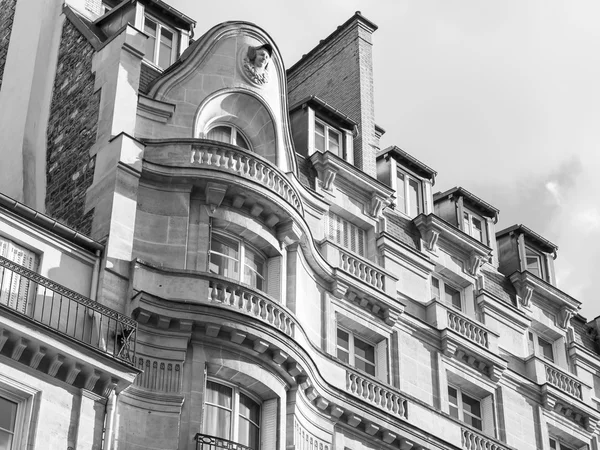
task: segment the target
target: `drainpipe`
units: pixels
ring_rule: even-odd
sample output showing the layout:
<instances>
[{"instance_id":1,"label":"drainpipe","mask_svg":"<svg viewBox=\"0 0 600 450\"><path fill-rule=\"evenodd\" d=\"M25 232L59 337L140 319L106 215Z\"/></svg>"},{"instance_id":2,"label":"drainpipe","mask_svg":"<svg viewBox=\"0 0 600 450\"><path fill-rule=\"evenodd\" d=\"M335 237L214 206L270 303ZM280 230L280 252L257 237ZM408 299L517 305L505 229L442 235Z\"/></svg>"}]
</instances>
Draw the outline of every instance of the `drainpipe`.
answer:
<instances>
[{"instance_id":1,"label":"drainpipe","mask_svg":"<svg viewBox=\"0 0 600 450\"><path fill-rule=\"evenodd\" d=\"M112 450L112 442L113 426L116 407L117 395L114 389L109 396L105 412L105 420L104 443L103 450Z\"/></svg>"}]
</instances>

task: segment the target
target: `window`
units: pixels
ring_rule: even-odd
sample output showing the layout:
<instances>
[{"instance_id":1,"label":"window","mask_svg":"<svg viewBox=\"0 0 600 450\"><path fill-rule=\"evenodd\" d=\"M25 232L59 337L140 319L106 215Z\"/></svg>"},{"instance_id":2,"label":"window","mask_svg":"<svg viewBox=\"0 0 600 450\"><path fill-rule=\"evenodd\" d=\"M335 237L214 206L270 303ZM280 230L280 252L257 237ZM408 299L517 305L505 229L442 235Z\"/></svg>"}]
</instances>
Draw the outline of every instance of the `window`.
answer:
<instances>
[{"instance_id":1,"label":"window","mask_svg":"<svg viewBox=\"0 0 600 450\"><path fill-rule=\"evenodd\" d=\"M17 412L17 408L18 404L0 396L0 450L9 450L13 449L13 443L15 431Z\"/></svg>"},{"instance_id":2,"label":"window","mask_svg":"<svg viewBox=\"0 0 600 450\"><path fill-rule=\"evenodd\" d=\"M249 447L255 450L259 450L260 438L260 423L261 409L260 404L236 387L215 382L207 379L205 397L205 415L203 423L203 433L220 438L229 440Z\"/></svg>"},{"instance_id":3,"label":"window","mask_svg":"<svg viewBox=\"0 0 600 450\"><path fill-rule=\"evenodd\" d=\"M554 357L553 344L549 341L544 339L537 335L532 332L528 332L528 342L530 354L535 354L540 356L549 361L554 362Z\"/></svg>"},{"instance_id":4,"label":"window","mask_svg":"<svg viewBox=\"0 0 600 450\"><path fill-rule=\"evenodd\" d=\"M207 139L209 139L234 145L243 148L247 150L252 150L247 140L242 133L234 127L227 125L220 125L212 128L207 134Z\"/></svg>"},{"instance_id":5,"label":"window","mask_svg":"<svg viewBox=\"0 0 600 450\"><path fill-rule=\"evenodd\" d=\"M213 232L211 235L209 258L209 271L214 273L246 283L259 290L266 292L267 286L266 282L267 270L266 257L247 243L224 234ZM240 268L243 260L243 274L240 273Z\"/></svg>"},{"instance_id":6,"label":"window","mask_svg":"<svg viewBox=\"0 0 600 450\"><path fill-rule=\"evenodd\" d=\"M315 120L315 124L314 145L316 150L322 152L330 151L340 157L343 157L342 146L342 140L341 133L333 128L318 120Z\"/></svg>"},{"instance_id":7,"label":"window","mask_svg":"<svg viewBox=\"0 0 600 450\"><path fill-rule=\"evenodd\" d=\"M479 430L483 430L483 423L481 402L478 400L462 392L460 388L456 388L452 386L448 386L449 412L451 416Z\"/></svg>"},{"instance_id":8,"label":"window","mask_svg":"<svg viewBox=\"0 0 600 450\"><path fill-rule=\"evenodd\" d=\"M148 36L145 49L145 58L161 68L165 69L171 65L175 58L176 42L176 36L174 31L158 21L145 15L144 20L144 31Z\"/></svg>"},{"instance_id":9,"label":"window","mask_svg":"<svg viewBox=\"0 0 600 450\"><path fill-rule=\"evenodd\" d=\"M325 238L341 246L346 249L363 256L365 255L365 231L330 211L325 217Z\"/></svg>"},{"instance_id":10,"label":"window","mask_svg":"<svg viewBox=\"0 0 600 450\"><path fill-rule=\"evenodd\" d=\"M356 337L352 332L339 328L337 330L337 357L343 361L362 371L374 376L376 375L375 366L375 346L368 343Z\"/></svg>"},{"instance_id":11,"label":"window","mask_svg":"<svg viewBox=\"0 0 600 450\"><path fill-rule=\"evenodd\" d=\"M404 171L398 170L397 173L397 209L401 212L413 218L420 214L422 211L422 185L420 180Z\"/></svg>"},{"instance_id":12,"label":"window","mask_svg":"<svg viewBox=\"0 0 600 450\"><path fill-rule=\"evenodd\" d=\"M526 267L528 271L541 278L545 279L545 269L544 258L540 254L528 247L526 247Z\"/></svg>"},{"instance_id":13,"label":"window","mask_svg":"<svg viewBox=\"0 0 600 450\"><path fill-rule=\"evenodd\" d=\"M22 313L27 313L29 299L32 282L28 279L6 268L0 267L0 303L9 307ZM29 250L7 239L0 236L0 256L33 271L37 270L38 259L36 254Z\"/></svg>"},{"instance_id":14,"label":"window","mask_svg":"<svg viewBox=\"0 0 600 450\"><path fill-rule=\"evenodd\" d=\"M449 285L442 280L432 277L431 284L431 290L432 298L438 301L442 301L446 304L451 306L459 310L462 310L462 300L461 291L458 290ZM441 296L443 291L443 297Z\"/></svg>"},{"instance_id":15,"label":"window","mask_svg":"<svg viewBox=\"0 0 600 450\"><path fill-rule=\"evenodd\" d=\"M574 448L566 446L566 445L554 438L549 438L550 444L550 449L553 450L574 450Z\"/></svg>"},{"instance_id":16,"label":"window","mask_svg":"<svg viewBox=\"0 0 600 450\"><path fill-rule=\"evenodd\" d=\"M463 231L480 242L486 244L485 229L485 221L480 217L474 214L469 211L463 211Z\"/></svg>"}]
</instances>

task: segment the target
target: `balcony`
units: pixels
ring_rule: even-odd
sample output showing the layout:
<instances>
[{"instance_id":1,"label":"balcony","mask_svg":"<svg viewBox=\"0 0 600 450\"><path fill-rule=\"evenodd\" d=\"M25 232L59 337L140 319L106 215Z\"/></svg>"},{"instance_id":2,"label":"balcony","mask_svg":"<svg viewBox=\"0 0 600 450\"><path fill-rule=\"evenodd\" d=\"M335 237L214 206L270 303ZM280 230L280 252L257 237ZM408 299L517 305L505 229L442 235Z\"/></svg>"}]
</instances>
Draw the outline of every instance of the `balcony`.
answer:
<instances>
[{"instance_id":1,"label":"balcony","mask_svg":"<svg viewBox=\"0 0 600 450\"><path fill-rule=\"evenodd\" d=\"M349 393L374 405L387 413L408 421L408 400L395 391L393 388L384 385L357 372L348 370L346 372L346 388Z\"/></svg>"},{"instance_id":2,"label":"balcony","mask_svg":"<svg viewBox=\"0 0 600 450\"><path fill-rule=\"evenodd\" d=\"M36 323L43 328L57 333L62 336L110 356L119 361L130 365L134 365L137 327L136 321L97 303L3 257L0 257L0 309L9 310Z\"/></svg>"},{"instance_id":3,"label":"balcony","mask_svg":"<svg viewBox=\"0 0 600 450\"><path fill-rule=\"evenodd\" d=\"M196 443L196 450L215 450L219 449L236 450L253 450L252 448L235 442L220 438L212 436L201 434L199 433L195 435L194 440Z\"/></svg>"},{"instance_id":4,"label":"balcony","mask_svg":"<svg viewBox=\"0 0 600 450\"><path fill-rule=\"evenodd\" d=\"M463 427L461 428L462 446L463 450L509 450L509 447L503 445L492 439L474 431L473 429Z\"/></svg>"},{"instance_id":5,"label":"balcony","mask_svg":"<svg viewBox=\"0 0 600 450\"><path fill-rule=\"evenodd\" d=\"M600 413L591 407L593 394L592 387L582 382L561 368L534 355L525 359L525 365L526 375L541 387L543 402L545 407L589 430L595 430L600 417Z\"/></svg>"},{"instance_id":6,"label":"balcony","mask_svg":"<svg viewBox=\"0 0 600 450\"><path fill-rule=\"evenodd\" d=\"M475 321L461 312L436 300L432 300L427 307L427 321L441 331L442 346L445 354L450 357L454 357L490 377L493 381L497 381L507 367L506 361L499 357L498 348L498 334L487 328L481 323Z\"/></svg>"},{"instance_id":7,"label":"balcony","mask_svg":"<svg viewBox=\"0 0 600 450\"><path fill-rule=\"evenodd\" d=\"M298 213L303 216L303 206L298 193L293 185L279 168L261 156L233 145L202 139L166 139L162 140L145 140L143 176L154 179L175 181L192 185L205 192L207 201L213 207L218 207L225 199L237 208L245 207L256 212L271 226L288 219L290 214ZM282 206L286 209L287 213L282 212Z\"/></svg>"},{"instance_id":8,"label":"balcony","mask_svg":"<svg viewBox=\"0 0 600 450\"><path fill-rule=\"evenodd\" d=\"M358 255L350 252L328 240L324 240L320 244L319 248L324 258L335 267L335 277L336 281L335 292L337 297L346 297L363 308L374 314L389 324L393 323L403 311L403 306L396 301L396 288L397 278L385 269Z\"/></svg>"}]
</instances>

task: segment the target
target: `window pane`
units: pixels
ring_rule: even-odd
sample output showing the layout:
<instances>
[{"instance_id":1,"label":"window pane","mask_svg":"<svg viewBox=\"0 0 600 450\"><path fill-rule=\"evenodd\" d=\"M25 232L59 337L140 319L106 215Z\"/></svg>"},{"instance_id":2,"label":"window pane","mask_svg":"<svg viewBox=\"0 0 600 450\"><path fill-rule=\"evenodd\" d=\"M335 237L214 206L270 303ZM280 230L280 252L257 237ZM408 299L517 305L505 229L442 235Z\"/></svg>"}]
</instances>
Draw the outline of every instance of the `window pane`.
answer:
<instances>
[{"instance_id":1,"label":"window pane","mask_svg":"<svg viewBox=\"0 0 600 450\"><path fill-rule=\"evenodd\" d=\"M405 180L404 174L398 172L397 177L397 193L396 191L397 199L397 207L399 211L403 213L407 213L406 208Z\"/></svg>"},{"instance_id":2,"label":"window pane","mask_svg":"<svg viewBox=\"0 0 600 450\"><path fill-rule=\"evenodd\" d=\"M264 290L266 287L265 283L266 267L266 262L264 258L256 252L246 247L245 259L244 282L260 290Z\"/></svg>"},{"instance_id":3,"label":"window pane","mask_svg":"<svg viewBox=\"0 0 600 450\"><path fill-rule=\"evenodd\" d=\"M4 398L0 398L0 429L8 431L14 431L17 407L17 403L8 400Z\"/></svg>"},{"instance_id":4,"label":"window pane","mask_svg":"<svg viewBox=\"0 0 600 450\"><path fill-rule=\"evenodd\" d=\"M456 308L460 310L462 309L462 304L461 299L460 292L445 284L444 288L445 292L445 296L447 304L451 305Z\"/></svg>"},{"instance_id":5,"label":"window pane","mask_svg":"<svg viewBox=\"0 0 600 450\"><path fill-rule=\"evenodd\" d=\"M247 396L241 393L240 394L240 399L239 414L247 419L257 425L260 424L260 407L257 403Z\"/></svg>"},{"instance_id":6,"label":"window pane","mask_svg":"<svg viewBox=\"0 0 600 450\"><path fill-rule=\"evenodd\" d=\"M553 348L551 343L543 339L538 337L538 343L542 354L544 358L550 361L554 362L553 352Z\"/></svg>"},{"instance_id":7,"label":"window pane","mask_svg":"<svg viewBox=\"0 0 600 450\"><path fill-rule=\"evenodd\" d=\"M472 219L472 234L470 235L476 239L481 242L483 242L483 233L482 222L478 219L474 217Z\"/></svg>"},{"instance_id":8,"label":"window pane","mask_svg":"<svg viewBox=\"0 0 600 450\"><path fill-rule=\"evenodd\" d=\"M237 442L242 445L247 446L254 450L259 448L259 427L242 417L240 417L238 424L238 435Z\"/></svg>"},{"instance_id":9,"label":"window pane","mask_svg":"<svg viewBox=\"0 0 600 450\"><path fill-rule=\"evenodd\" d=\"M374 376L375 374L375 365L367 362L357 357L355 360L355 364L354 365L356 369L363 371L369 374Z\"/></svg>"},{"instance_id":10,"label":"window pane","mask_svg":"<svg viewBox=\"0 0 600 450\"><path fill-rule=\"evenodd\" d=\"M236 141L235 145L236 145L247 150L250 150L250 147L248 143L241 133L240 132L236 132Z\"/></svg>"},{"instance_id":11,"label":"window pane","mask_svg":"<svg viewBox=\"0 0 600 450\"><path fill-rule=\"evenodd\" d=\"M375 360L375 347L355 337L354 340L354 350L355 356L362 359L374 364Z\"/></svg>"},{"instance_id":12,"label":"window pane","mask_svg":"<svg viewBox=\"0 0 600 450\"><path fill-rule=\"evenodd\" d=\"M149 36L146 41L145 46L145 58L151 61L154 62L154 57L156 40L157 28L157 24L153 21L145 17L144 26L144 32Z\"/></svg>"},{"instance_id":13,"label":"window pane","mask_svg":"<svg viewBox=\"0 0 600 450\"><path fill-rule=\"evenodd\" d=\"M464 421L465 423L479 430L482 430L482 423L481 419L480 419L466 415L465 414Z\"/></svg>"},{"instance_id":14,"label":"window pane","mask_svg":"<svg viewBox=\"0 0 600 450\"><path fill-rule=\"evenodd\" d=\"M457 406L458 404L458 393L456 389L452 387L449 386L448 388L448 392L449 404Z\"/></svg>"},{"instance_id":15,"label":"window pane","mask_svg":"<svg viewBox=\"0 0 600 450\"><path fill-rule=\"evenodd\" d=\"M220 275L239 280L239 246L236 241L219 234L213 232L212 236L210 256L209 271Z\"/></svg>"},{"instance_id":16,"label":"window pane","mask_svg":"<svg viewBox=\"0 0 600 450\"><path fill-rule=\"evenodd\" d=\"M468 213L464 212L463 215L463 231L468 234L470 234L470 224L469 217Z\"/></svg>"},{"instance_id":17,"label":"window pane","mask_svg":"<svg viewBox=\"0 0 600 450\"><path fill-rule=\"evenodd\" d=\"M220 408L207 404L205 406L205 416L204 420L203 433L220 438L231 440L231 411Z\"/></svg>"},{"instance_id":18,"label":"window pane","mask_svg":"<svg viewBox=\"0 0 600 450\"><path fill-rule=\"evenodd\" d=\"M459 419L459 416L458 409L456 406L450 405L449 410L450 415L454 418Z\"/></svg>"},{"instance_id":19,"label":"window pane","mask_svg":"<svg viewBox=\"0 0 600 450\"><path fill-rule=\"evenodd\" d=\"M231 127L227 126L218 126L211 129L207 134L207 139L213 140L230 144L232 141L232 131Z\"/></svg>"},{"instance_id":20,"label":"window pane","mask_svg":"<svg viewBox=\"0 0 600 450\"><path fill-rule=\"evenodd\" d=\"M555 440L551 438L550 441L550 448L553 450L558 450L556 445L556 441Z\"/></svg>"},{"instance_id":21,"label":"window pane","mask_svg":"<svg viewBox=\"0 0 600 450\"><path fill-rule=\"evenodd\" d=\"M162 68L166 68L170 66L173 46L173 33L165 28L162 28L161 31L159 57L158 65Z\"/></svg>"},{"instance_id":22,"label":"window pane","mask_svg":"<svg viewBox=\"0 0 600 450\"><path fill-rule=\"evenodd\" d=\"M211 381L207 381L206 388L206 402L211 403L231 409L232 397L232 388Z\"/></svg>"},{"instance_id":23,"label":"window pane","mask_svg":"<svg viewBox=\"0 0 600 450\"><path fill-rule=\"evenodd\" d=\"M481 419L481 409L479 401L465 394L462 394L463 412L467 415L474 416Z\"/></svg>"},{"instance_id":24,"label":"window pane","mask_svg":"<svg viewBox=\"0 0 600 450\"><path fill-rule=\"evenodd\" d=\"M436 278L432 278L431 283L431 292L432 298L439 300L440 298L440 289L439 282Z\"/></svg>"},{"instance_id":25,"label":"window pane","mask_svg":"<svg viewBox=\"0 0 600 450\"><path fill-rule=\"evenodd\" d=\"M0 430L0 450L11 450L12 448L13 433L8 433L10 432Z\"/></svg>"},{"instance_id":26,"label":"window pane","mask_svg":"<svg viewBox=\"0 0 600 450\"><path fill-rule=\"evenodd\" d=\"M324 152L325 150L325 126L319 122L315 122L315 134L314 138L315 142L315 149L319 151Z\"/></svg>"},{"instance_id":27,"label":"window pane","mask_svg":"<svg viewBox=\"0 0 600 450\"><path fill-rule=\"evenodd\" d=\"M346 332L338 328L337 333L337 346L347 350L349 350L349 334Z\"/></svg>"},{"instance_id":28,"label":"window pane","mask_svg":"<svg viewBox=\"0 0 600 450\"><path fill-rule=\"evenodd\" d=\"M409 179L409 198L410 210L408 213L411 217L415 217L420 214L421 211L419 197L419 184L415 180Z\"/></svg>"},{"instance_id":29,"label":"window pane","mask_svg":"<svg viewBox=\"0 0 600 450\"><path fill-rule=\"evenodd\" d=\"M342 156L340 153L340 135L336 132L330 129L328 131L329 142L329 146L328 150L338 156Z\"/></svg>"}]
</instances>

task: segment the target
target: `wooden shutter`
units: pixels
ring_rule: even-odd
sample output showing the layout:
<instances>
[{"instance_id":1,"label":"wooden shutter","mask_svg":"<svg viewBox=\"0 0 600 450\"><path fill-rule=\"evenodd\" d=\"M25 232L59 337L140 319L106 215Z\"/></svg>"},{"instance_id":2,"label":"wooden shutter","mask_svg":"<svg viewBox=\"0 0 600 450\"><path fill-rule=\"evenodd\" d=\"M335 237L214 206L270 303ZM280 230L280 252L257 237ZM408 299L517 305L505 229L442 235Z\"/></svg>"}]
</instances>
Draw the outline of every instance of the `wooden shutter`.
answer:
<instances>
[{"instance_id":1,"label":"wooden shutter","mask_svg":"<svg viewBox=\"0 0 600 450\"><path fill-rule=\"evenodd\" d=\"M377 344L376 349L376 358L377 378L383 382L388 384L388 349L387 340L383 339Z\"/></svg>"}]
</instances>

